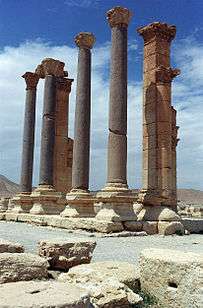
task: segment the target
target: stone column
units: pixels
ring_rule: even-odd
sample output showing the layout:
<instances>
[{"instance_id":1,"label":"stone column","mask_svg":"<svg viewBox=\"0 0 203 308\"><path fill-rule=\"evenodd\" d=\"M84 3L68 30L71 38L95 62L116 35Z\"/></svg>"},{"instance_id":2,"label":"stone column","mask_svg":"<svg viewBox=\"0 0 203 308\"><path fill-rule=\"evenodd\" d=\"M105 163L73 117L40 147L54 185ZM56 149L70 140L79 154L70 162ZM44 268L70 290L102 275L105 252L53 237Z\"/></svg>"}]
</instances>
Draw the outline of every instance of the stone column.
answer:
<instances>
[{"instance_id":1,"label":"stone column","mask_svg":"<svg viewBox=\"0 0 203 308\"><path fill-rule=\"evenodd\" d=\"M145 205L156 206L161 205L170 206L171 202L172 184L173 180L172 165L172 117L171 94L171 83L174 77L180 73L179 70L170 68L170 45L176 34L176 27L168 25L164 23L155 22L147 26L138 29L138 33L144 38L144 74L143 97L143 185L142 190L139 196L139 202Z\"/></svg>"},{"instance_id":2,"label":"stone column","mask_svg":"<svg viewBox=\"0 0 203 308\"><path fill-rule=\"evenodd\" d=\"M24 212L29 212L32 206L32 202L30 196L32 189L33 164L34 148L35 123L36 98L36 90L39 78L39 76L35 73L27 72L22 76L25 80L26 84L26 91L25 112L24 119L23 142L22 157L21 168L20 189L20 193L16 195L13 199L13 204L15 204L14 209L13 207L13 212L19 213Z\"/></svg>"},{"instance_id":3,"label":"stone column","mask_svg":"<svg viewBox=\"0 0 203 308\"><path fill-rule=\"evenodd\" d=\"M107 167L108 171L106 187L102 191L104 192L97 195L98 199L101 196L103 200L101 201L104 205L105 209L99 212L97 216L98 219L103 219L108 215L108 219L124 220L135 219L131 212L128 216L126 209L125 212L125 217L121 218L121 212L113 213L112 208L114 202L112 198L108 200L108 205L105 200L105 196L118 196L122 193L128 193L127 176L127 42L128 25L131 18L131 12L126 8L116 7L107 12L107 17L111 30L112 39L111 56L110 94L109 107L109 126L108 149L108 156ZM130 199L126 197L122 200L120 195L119 201L115 199L115 203L122 204L127 207ZM111 213L107 215L108 211L108 207L111 208Z\"/></svg>"},{"instance_id":4,"label":"stone column","mask_svg":"<svg viewBox=\"0 0 203 308\"><path fill-rule=\"evenodd\" d=\"M35 123L36 98L36 88L38 83L39 77L36 73L27 72L22 76L26 82L26 95L25 112L24 121L23 144L22 159L21 170L20 191L24 193L31 193L32 189L33 162L34 146Z\"/></svg>"},{"instance_id":5,"label":"stone column","mask_svg":"<svg viewBox=\"0 0 203 308\"><path fill-rule=\"evenodd\" d=\"M53 186L54 153L55 139L55 122L56 100L56 78L65 77L64 67L64 63L54 59L48 58L43 60L41 64L37 67L36 72L41 78L45 78L44 92L43 113L42 121L41 140L40 167L39 186L32 194L34 204L29 213L36 214L55 214L60 212L64 207L59 206L58 201L61 194L57 193Z\"/></svg>"},{"instance_id":6,"label":"stone column","mask_svg":"<svg viewBox=\"0 0 203 308\"><path fill-rule=\"evenodd\" d=\"M78 62L77 88L76 97L75 121L74 136L73 155L72 178L72 190L67 196L68 205L62 215L72 217L81 217L93 215L93 202L91 202L91 196L89 192L89 170L90 148L90 127L91 105L91 49L95 42L95 38L92 33L82 32L75 37L75 44L79 47Z\"/></svg>"},{"instance_id":7,"label":"stone column","mask_svg":"<svg viewBox=\"0 0 203 308\"><path fill-rule=\"evenodd\" d=\"M72 183L71 179L72 169L72 157L70 156L70 152L72 155L72 148L73 142L71 138L68 138L68 124L69 102L69 95L71 91L71 85L74 79L69 79L64 77L60 77L56 79L56 100L55 123L55 133L54 156L53 184L56 191L66 193L71 189Z\"/></svg>"}]
</instances>

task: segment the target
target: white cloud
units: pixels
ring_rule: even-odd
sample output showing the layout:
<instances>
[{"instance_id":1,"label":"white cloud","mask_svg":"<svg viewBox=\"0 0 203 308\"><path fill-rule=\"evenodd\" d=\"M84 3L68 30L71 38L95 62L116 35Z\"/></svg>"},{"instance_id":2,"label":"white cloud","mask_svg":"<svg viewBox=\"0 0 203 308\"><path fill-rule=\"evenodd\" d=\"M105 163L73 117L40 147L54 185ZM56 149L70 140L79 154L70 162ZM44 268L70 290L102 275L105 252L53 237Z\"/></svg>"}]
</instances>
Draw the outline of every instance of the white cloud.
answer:
<instances>
[{"instance_id":1,"label":"white cloud","mask_svg":"<svg viewBox=\"0 0 203 308\"><path fill-rule=\"evenodd\" d=\"M66 5L72 7L87 8L94 6L94 7L98 5L100 1L101 0L65 0L64 3Z\"/></svg>"}]
</instances>

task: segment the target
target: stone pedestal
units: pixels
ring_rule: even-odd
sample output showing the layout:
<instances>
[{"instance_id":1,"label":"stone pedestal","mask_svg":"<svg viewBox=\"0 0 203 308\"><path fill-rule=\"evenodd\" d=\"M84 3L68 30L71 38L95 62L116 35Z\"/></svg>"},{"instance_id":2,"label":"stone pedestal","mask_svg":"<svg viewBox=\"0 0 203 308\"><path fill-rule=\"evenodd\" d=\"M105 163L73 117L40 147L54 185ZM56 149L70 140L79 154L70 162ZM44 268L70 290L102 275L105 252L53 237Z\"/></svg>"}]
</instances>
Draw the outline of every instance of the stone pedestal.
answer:
<instances>
[{"instance_id":1,"label":"stone pedestal","mask_svg":"<svg viewBox=\"0 0 203 308\"><path fill-rule=\"evenodd\" d=\"M112 31L111 65L110 88L109 113L109 126L108 149L107 183L104 189L96 195L98 202L94 205L101 210L97 214L96 218L99 219L116 221L131 220L137 219L133 212L133 199L128 189L127 180L127 99L127 30L131 15L130 11L128 9L120 7L116 7L107 12L107 18Z\"/></svg>"},{"instance_id":2,"label":"stone pedestal","mask_svg":"<svg viewBox=\"0 0 203 308\"><path fill-rule=\"evenodd\" d=\"M65 210L61 215L64 217L90 217L94 216L94 200L92 196L89 192L89 168L90 146L90 127L91 105L91 49L95 41L93 34L85 32L81 32L76 36L75 41L76 45L79 47L78 64L77 86L76 97L75 124L74 136L73 155L72 178L72 188L71 192L67 194L67 202L68 204Z\"/></svg>"},{"instance_id":3,"label":"stone pedestal","mask_svg":"<svg viewBox=\"0 0 203 308\"><path fill-rule=\"evenodd\" d=\"M139 195L138 201L144 205L151 207L152 212L155 206L166 206L174 208L177 206L176 189L176 156L173 145L174 141L177 145L177 135L176 124L174 124L174 109L171 105L171 85L173 78L177 76L180 72L179 70L170 68L170 45L175 36L176 32L175 26L171 26L164 23L155 22L145 27L139 28L138 33L144 38L144 75L143 98L143 180L142 189Z\"/></svg>"},{"instance_id":4,"label":"stone pedestal","mask_svg":"<svg viewBox=\"0 0 203 308\"><path fill-rule=\"evenodd\" d=\"M33 202L33 201L31 197L31 193L29 192L22 192L24 193L20 193L13 197L12 200L13 208L11 210L12 213L29 213L31 208L32 208Z\"/></svg>"},{"instance_id":5,"label":"stone pedestal","mask_svg":"<svg viewBox=\"0 0 203 308\"><path fill-rule=\"evenodd\" d=\"M61 214L62 217L69 217L76 218L80 217L87 218L94 217L95 215L94 207L95 197L87 191L85 190L76 189L72 189L71 192L66 195L66 199L68 204L65 209Z\"/></svg>"},{"instance_id":6,"label":"stone pedestal","mask_svg":"<svg viewBox=\"0 0 203 308\"><path fill-rule=\"evenodd\" d=\"M31 195L33 205L30 211L30 214L39 215L45 215L43 214L50 215L55 215L59 214L64 210L66 201L65 196L65 195L61 193L56 191L53 187L54 186L44 185L39 185L37 189L35 189Z\"/></svg>"}]
</instances>

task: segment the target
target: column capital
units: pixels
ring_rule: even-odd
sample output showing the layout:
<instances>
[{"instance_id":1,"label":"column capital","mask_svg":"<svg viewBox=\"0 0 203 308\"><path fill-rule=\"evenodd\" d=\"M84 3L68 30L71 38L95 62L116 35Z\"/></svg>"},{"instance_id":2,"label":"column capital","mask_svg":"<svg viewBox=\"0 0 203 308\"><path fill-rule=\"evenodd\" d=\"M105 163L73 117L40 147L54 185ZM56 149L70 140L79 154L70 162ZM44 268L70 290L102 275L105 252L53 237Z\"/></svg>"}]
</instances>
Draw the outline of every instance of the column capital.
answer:
<instances>
[{"instance_id":1,"label":"column capital","mask_svg":"<svg viewBox=\"0 0 203 308\"><path fill-rule=\"evenodd\" d=\"M38 83L39 77L36 73L31 72L27 72L23 75L21 76L25 79L26 85L26 90L36 89Z\"/></svg>"},{"instance_id":2,"label":"column capital","mask_svg":"<svg viewBox=\"0 0 203 308\"><path fill-rule=\"evenodd\" d=\"M56 82L56 86L57 90L62 91L66 93L70 93L71 92L71 88L72 82L75 80L73 79L64 78L58 77L60 78L57 78Z\"/></svg>"},{"instance_id":3,"label":"column capital","mask_svg":"<svg viewBox=\"0 0 203 308\"><path fill-rule=\"evenodd\" d=\"M48 75L51 75L57 77L63 77L66 75L66 71L65 73L64 70L65 63L55 59L51 58L44 58L46 59L42 60L41 64L36 67L35 73L39 75L39 78L45 78L47 74Z\"/></svg>"},{"instance_id":4,"label":"column capital","mask_svg":"<svg viewBox=\"0 0 203 308\"><path fill-rule=\"evenodd\" d=\"M111 28L114 27L119 26L124 27L128 27L128 25L132 16L132 14L127 8L119 7L121 6L117 6L113 8L106 13L107 17L107 19Z\"/></svg>"},{"instance_id":5,"label":"column capital","mask_svg":"<svg viewBox=\"0 0 203 308\"><path fill-rule=\"evenodd\" d=\"M76 45L80 48L80 47L90 49L92 48L96 40L94 35L92 33L88 32L80 32L80 33L76 35L75 40Z\"/></svg>"},{"instance_id":6,"label":"column capital","mask_svg":"<svg viewBox=\"0 0 203 308\"><path fill-rule=\"evenodd\" d=\"M155 22L146 26L138 28L137 31L141 36L143 36L145 42L148 42L154 39L155 38L159 38L167 41L170 42L173 40L176 34L176 26L174 25L168 25L167 23Z\"/></svg>"},{"instance_id":7,"label":"column capital","mask_svg":"<svg viewBox=\"0 0 203 308\"><path fill-rule=\"evenodd\" d=\"M182 72L178 69L173 69L169 67L167 68L163 66L159 66L156 70L155 72L156 76L156 82L159 82L168 83L172 82L173 78L174 78L180 74Z\"/></svg>"}]
</instances>

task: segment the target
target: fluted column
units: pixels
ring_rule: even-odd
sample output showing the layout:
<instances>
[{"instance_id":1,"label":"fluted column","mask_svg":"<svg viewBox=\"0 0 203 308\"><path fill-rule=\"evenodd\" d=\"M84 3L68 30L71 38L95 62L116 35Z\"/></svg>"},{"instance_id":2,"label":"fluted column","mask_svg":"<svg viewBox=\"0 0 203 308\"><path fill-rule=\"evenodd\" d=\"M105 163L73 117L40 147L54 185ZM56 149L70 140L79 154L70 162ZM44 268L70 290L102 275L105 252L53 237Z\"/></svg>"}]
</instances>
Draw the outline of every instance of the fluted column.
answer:
<instances>
[{"instance_id":1,"label":"fluted column","mask_svg":"<svg viewBox=\"0 0 203 308\"><path fill-rule=\"evenodd\" d=\"M111 30L112 39L111 56L110 94L109 107L109 126L108 149L108 171L106 188L109 189L115 187L127 189L127 30L131 15L130 11L128 9L120 7L116 7L107 12L107 17Z\"/></svg>"},{"instance_id":2,"label":"fluted column","mask_svg":"<svg viewBox=\"0 0 203 308\"><path fill-rule=\"evenodd\" d=\"M72 187L71 191L67 196L67 202L68 204L65 211L60 215L70 217L85 217L94 216L93 201L90 193L89 192L89 171L90 149L90 128L91 106L91 49L95 42L95 38L92 33L82 32L75 37L75 44L79 47L78 58L78 65L77 84L76 97L75 120L74 135L73 154L72 177Z\"/></svg>"},{"instance_id":3,"label":"fluted column","mask_svg":"<svg viewBox=\"0 0 203 308\"><path fill-rule=\"evenodd\" d=\"M174 154L172 150L172 143L174 131L173 126L174 119L173 110L171 103L171 85L173 78L180 74L179 70L170 68L170 45L176 34L176 27L164 23L156 22L138 29L138 33L144 38L144 73L143 96L143 183L142 190L139 196L139 201L145 205L160 205L171 206L171 199L174 182Z\"/></svg>"},{"instance_id":4,"label":"fluted column","mask_svg":"<svg viewBox=\"0 0 203 308\"><path fill-rule=\"evenodd\" d=\"M35 122L36 98L36 88L38 83L39 77L37 74L31 72L27 72L22 76L25 80L26 84L26 94L25 111L24 120L23 141L22 160L21 167L20 190L21 193L31 193L32 189L33 162L34 146Z\"/></svg>"}]
</instances>

